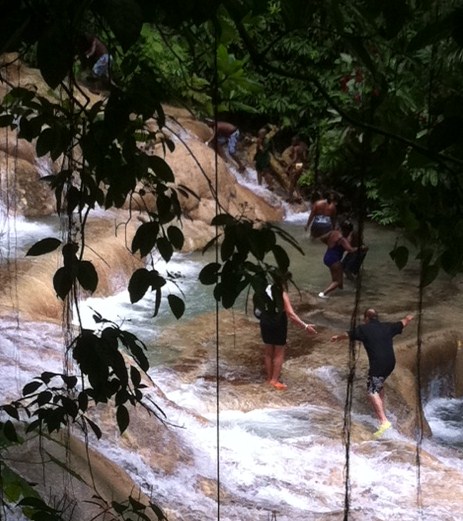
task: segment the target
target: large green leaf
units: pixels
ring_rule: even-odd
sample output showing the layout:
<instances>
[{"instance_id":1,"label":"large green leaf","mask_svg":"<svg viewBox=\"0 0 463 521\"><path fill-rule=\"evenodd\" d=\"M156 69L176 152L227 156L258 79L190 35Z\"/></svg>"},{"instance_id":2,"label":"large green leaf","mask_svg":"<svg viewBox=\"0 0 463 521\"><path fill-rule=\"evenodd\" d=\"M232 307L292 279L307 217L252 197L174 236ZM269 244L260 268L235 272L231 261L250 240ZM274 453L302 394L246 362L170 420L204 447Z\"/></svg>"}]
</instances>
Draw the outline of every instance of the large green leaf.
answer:
<instances>
[{"instance_id":1,"label":"large green leaf","mask_svg":"<svg viewBox=\"0 0 463 521\"><path fill-rule=\"evenodd\" d=\"M392 259L396 264L399 269L401 269L405 267L408 262L409 256L409 251L407 247L403 246L398 246L393 249L389 254Z\"/></svg>"},{"instance_id":2,"label":"large green leaf","mask_svg":"<svg viewBox=\"0 0 463 521\"><path fill-rule=\"evenodd\" d=\"M151 285L151 273L145 268L140 268L133 273L131 277L129 282L128 289L129 294L131 303L137 302L142 299L148 290Z\"/></svg>"},{"instance_id":3,"label":"large green leaf","mask_svg":"<svg viewBox=\"0 0 463 521\"><path fill-rule=\"evenodd\" d=\"M53 90L61 83L72 68L74 53L72 45L72 41L60 22L58 18L50 21L50 25L42 33L37 45L37 57L38 65L44 79Z\"/></svg>"},{"instance_id":4,"label":"large green leaf","mask_svg":"<svg viewBox=\"0 0 463 521\"><path fill-rule=\"evenodd\" d=\"M169 294L167 298L168 298L168 302L172 312L177 319L181 318L183 316L185 309L185 304L183 300L179 297L173 294Z\"/></svg>"},{"instance_id":5,"label":"large green leaf","mask_svg":"<svg viewBox=\"0 0 463 521\"><path fill-rule=\"evenodd\" d=\"M72 273L72 269L68 267L60 267L56 272L53 278L53 285L56 292L59 297L64 300L71 290L74 280Z\"/></svg>"},{"instance_id":6,"label":"large green leaf","mask_svg":"<svg viewBox=\"0 0 463 521\"><path fill-rule=\"evenodd\" d=\"M171 168L165 160L158 156L154 155L152 156L147 156L146 162L149 168L153 170L154 174L161 180L167 183L174 182L175 178Z\"/></svg>"},{"instance_id":7,"label":"large green leaf","mask_svg":"<svg viewBox=\"0 0 463 521\"><path fill-rule=\"evenodd\" d=\"M159 227L158 223L154 222L147 223L143 223L137 230L132 241L131 252L133 253L140 251L141 258L149 254L156 244L157 236L159 232Z\"/></svg>"},{"instance_id":8,"label":"large green leaf","mask_svg":"<svg viewBox=\"0 0 463 521\"><path fill-rule=\"evenodd\" d=\"M120 405L117 409L116 416L117 424L119 428L121 434L126 430L130 422L130 417L127 409L124 405Z\"/></svg>"},{"instance_id":9,"label":"large green leaf","mask_svg":"<svg viewBox=\"0 0 463 521\"><path fill-rule=\"evenodd\" d=\"M26 256L37 256L45 254L53 251L57 249L61 244L61 240L54 238L47 238L41 240L36 243L27 251Z\"/></svg>"},{"instance_id":10,"label":"large green leaf","mask_svg":"<svg viewBox=\"0 0 463 521\"><path fill-rule=\"evenodd\" d=\"M284 249L280 246L279 245L275 245L272 250L279 269L282 273L286 273L288 269L290 264L290 260L288 255Z\"/></svg>"},{"instance_id":11,"label":"large green leaf","mask_svg":"<svg viewBox=\"0 0 463 521\"><path fill-rule=\"evenodd\" d=\"M182 232L178 227L174 226L169 226L167 230L167 232L168 238L175 249L180 250L182 249L184 242L184 236Z\"/></svg>"},{"instance_id":12,"label":"large green leaf","mask_svg":"<svg viewBox=\"0 0 463 521\"><path fill-rule=\"evenodd\" d=\"M213 262L208 264L202 268L199 274L199 279L202 284L207 285L212 285L217 283L219 276L219 271L221 267L220 263Z\"/></svg>"},{"instance_id":13,"label":"large green leaf","mask_svg":"<svg viewBox=\"0 0 463 521\"><path fill-rule=\"evenodd\" d=\"M79 282L84 289L89 291L93 293L96 289L98 285L98 275L96 269L90 261L80 261L78 264L78 270L77 277Z\"/></svg>"},{"instance_id":14,"label":"large green leaf","mask_svg":"<svg viewBox=\"0 0 463 521\"><path fill-rule=\"evenodd\" d=\"M169 262L172 257L173 253L173 248L171 242L165 237L161 237L156 240L156 245L163 259L167 262Z\"/></svg>"}]
</instances>

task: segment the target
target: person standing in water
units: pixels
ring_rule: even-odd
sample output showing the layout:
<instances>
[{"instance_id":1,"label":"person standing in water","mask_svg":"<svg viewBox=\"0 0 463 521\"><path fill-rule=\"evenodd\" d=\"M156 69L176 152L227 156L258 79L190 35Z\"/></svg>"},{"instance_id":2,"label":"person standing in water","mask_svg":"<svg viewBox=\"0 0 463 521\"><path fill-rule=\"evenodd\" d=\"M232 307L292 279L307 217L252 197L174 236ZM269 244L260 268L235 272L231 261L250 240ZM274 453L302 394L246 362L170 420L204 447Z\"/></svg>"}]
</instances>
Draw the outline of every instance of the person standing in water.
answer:
<instances>
[{"instance_id":1,"label":"person standing in water","mask_svg":"<svg viewBox=\"0 0 463 521\"><path fill-rule=\"evenodd\" d=\"M267 286L264 298L259 301L254 295L255 309L255 314L259 319L261 336L264 347L264 365L267 383L278 390L286 390L288 386L280 381L280 377L284 361L285 349L287 340L288 318L295 324L300 326L310 335L318 334L314 325L305 323L297 314L293 308L288 293L287 281L291 278L291 274L287 274L278 280L272 285Z\"/></svg>"},{"instance_id":2,"label":"person standing in water","mask_svg":"<svg viewBox=\"0 0 463 521\"><path fill-rule=\"evenodd\" d=\"M295 135L292 139L289 155L289 164L287 168L287 174L289 178L288 202L294 202L294 190L300 196L298 185L298 181L307 165L308 159L308 145L302 141L299 135Z\"/></svg>"},{"instance_id":3,"label":"person standing in water","mask_svg":"<svg viewBox=\"0 0 463 521\"><path fill-rule=\"evenodd\" d=\"M348 221L344 221L341 225L341 230L335 229L319 238L328 245L323 260L324 264L329 268L332 280L326 289L317 295L321 298L328 298L328 294L338 288L343 290L343 268L342 259L345 252L354 252L358 251L358 247L353 247L349 242L348 238L353 229L352 223Z\"/></svg>"},{"instance_id":4,"label":"person standing in water","mask_svg":"<svg viewBox=\"0 0 463 521\"><path fill-rule=\"evenodd\" d=\"M354 281L358 276L364 260L368 251L368 247L360 243L360 236L357 230L353 230L347 238L353 247L360 247L356 252L349 252L344 256L342 260L343 270L346 277L350 280Z\"/></svg>"},{"instance_id":5,"label":"person standing in water","mask_svg":"<svg viewBox=\"0 0 463 521\"><path fill-rule=\"evenodd\" d=\"M402 332L404 328L412 321L414 315L407 315L399 322L379 322L378 315L375 309L370 308L364 311L364 324L359 325L353 330L337 335L332 336L331 340L335 341L348 338L353 341L362 341L369 360L369 369L367 383L368 397L374 412L379 422L379 426L374 434L375 439L380 437L392 426L385 414L384 382L393 371L396 363L393 345L393 337Z\"/></svg>"},{"instance_id":6,"label":"person standing in water","mask_svg":"<svg viewBox=\"0 0 463 521\"><path fill-rule=\"evenodd\" d=\"M337 215L336 200L332 192L325 192L322 198L314 202L314 203L311 209L309 217L304 229L306 232L310 227L310 234L313 239L318 238L334 229Z\"/></svg>"},{"instance_id":7,"label":"person standing in water","mask_svg":"<svg viewBox=\"0 0 463 521\"><path fill-rule=\"evenodd\" d=\"M263 179L267 179L267 184L272 171L270 161L271 157L270 152L270 140L275 134L277 130L276 127L270 130L267 126L260 129L257 134L256 145L256 150L254 158L258 184L261 185Z\"/></svg>"}]
</instances>

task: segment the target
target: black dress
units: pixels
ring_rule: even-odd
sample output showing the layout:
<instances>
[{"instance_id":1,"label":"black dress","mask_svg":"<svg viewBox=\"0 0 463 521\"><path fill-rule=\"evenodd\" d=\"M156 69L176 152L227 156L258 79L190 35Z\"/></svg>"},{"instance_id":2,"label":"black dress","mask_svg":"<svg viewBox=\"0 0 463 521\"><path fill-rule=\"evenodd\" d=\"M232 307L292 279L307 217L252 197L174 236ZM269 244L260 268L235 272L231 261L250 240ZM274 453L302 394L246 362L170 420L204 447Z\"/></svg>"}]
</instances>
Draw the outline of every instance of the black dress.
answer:
<instances>
[{"instance_id":1,"label":"black dress","mask_svg":"<svg viewBox=\"0 0 463 521\"><path fill-rule=\"evenodd\" d=\"M287 338L287 331L288 321L286 313L284 311L279 313L271 313L263 311L260 318L260 325L261 335L263 343L272 345L283 346L286 344Z\"/></svg>"}]
</instances>

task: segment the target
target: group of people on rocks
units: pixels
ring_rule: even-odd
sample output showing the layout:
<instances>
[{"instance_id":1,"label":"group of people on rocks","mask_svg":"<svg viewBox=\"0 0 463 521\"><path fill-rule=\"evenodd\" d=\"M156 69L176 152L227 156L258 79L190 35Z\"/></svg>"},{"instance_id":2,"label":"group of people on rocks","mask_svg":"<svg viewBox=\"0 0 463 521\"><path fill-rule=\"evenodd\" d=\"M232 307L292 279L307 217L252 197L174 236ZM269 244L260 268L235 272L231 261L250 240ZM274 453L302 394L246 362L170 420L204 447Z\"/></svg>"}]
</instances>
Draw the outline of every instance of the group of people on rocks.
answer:
<instances>
[{"instance_id":1,"label":"group of people on rocks","mask_svg":"<svg viewBox=\"0 0 463 521\"><path fill-rule=\"evenodd\" d=\"M317 295L321 298L327 298L334 290L343 288L343 277L356 278L368 249L360 241L351 222L346 220L337 225L337 207L334 193L328 191L312 204L305 230L310 230L311 240L321 240L327 247L322 261L330 270L331 280L328 286ZM381 322L375 309L369 308L364 311L364 323L352 329L331 337L332 342L344 339L363 342L369 361L369 369L366 386L369 400L379 424L374 436L379 437L392 426L385 413L384 398L384 383L395 367L393 340L414 318L411 314L396 322ZM264 347L264 365L267 384L278 390L287 390L287 385L280 380L285 355L289 320L306 331L308 335L317 335L316 325L303 321L293 308L288 292L288 282L292 279L289 272L276 277L266 289L266 297L271 307L255 308L255 314L259 319L261 336ZM99 80L107 84L110 80L110 64L111 58L106 45L93 34L85 33L80 37L79 52L82 62L91 68L92 80ZM214 131L207 143L227 162L226 150L242 172L246 169L237 152L237 145L241 137L239 128L231 123L209 119L205 122ZM291 139L285 171L288 177L288 202L295 202L295 197L302 199L298 183L301 176L309 165L309 147L298 134ZM258 184L271 179L272 175L270 141L277 131L277 127L267 125L258 130L254 160Z\"/></svg>"},{"instance_id":2,"label":"group of people on rocks","mask_svg":"<svg viewBox=\"0 0 463 521\"><path fill-rule=\"evenodd\" d=\"M336 226L337 210L335 193L328 191L318 200L313 203L304 231L310 230L311 239L319 239L327 245L323 260L324 264L330 269L331 281L324 291L317 294L321 298L327 298L330 293L338 288L343 290L343 280L344 274L350 279L354 279L358 274L368 249L365 245L359 243L359 236L351 221L347 219L342 221L339 227Z\"/></svg>"},{"instance_id":3,"label":"group of people on rocks","mask_svg":"<svg viewBox=\"0 0 463 521\"><path fill-rule=\"evenodd\" d=\"M237 150L237 146L242 137L238 126L225 121L206 119L206 124L212 129L213 135L206 143L217 151L218 155L226 162L230 159L236 163L239 172L243 172L246 168ZM303 199L298 182L303 173L308 168L309 160L309 148L299 135L294 135L287 152L288 158L284 166L287 177L287 201L291 203ZM262 185L264 179L269 186L273 185L274 174L271 164L271 140L279 129L275 126L267 125L258 130L255 142L254 166L256 171L258 184Z\"/></svg>"},{"instance_id":4,"label":"group of people on rocks","mask_svg":"<svg viewBox=\"0 0 463 521\"><path fill-rule=\"evenodd\" d=\"M351 221L346 219L337 224L337 199L335 191L327 191L313 203L304 230L310 232L311 241L320 240L327 246L322 260L330 272L331 280L325 289L317 296L325 300L334 290L343 289L344 275L350 279L356 279L368 250L360 241L359 233L355 230ZM376 309L369 308L364 311L363 323L352 329L330 337L333 342L343 339L362 342L369 360L369 368L366 385L369 400L378 422L374 437L379 438L392 426L385 413L384 394L384 383L395 367L393 340L413 319L413 315L406 315L402 320L394 322L380 322ZM280 380L285 356L289 321L304 329L309 336L317 334L316 326L301 319L294 309L288 293L288 283L291 279L291 273L279 274L267 287L264 295L265 305L261 299L259 305L255 304L255 314L259 320L261 337L264 347L264 366L267 384L278 390L287 390L287 385ZM308 145L297 135L292 138L285 170L288 176L288 202L295 202L295 197L302 198L298 184L299 179L308 166ZM214 130L212 138L208 142L226 162L225 146L228 150L229 156L236 161L239 171L245 171L245 166L238 156L236 147L240 134L238 127L227 122L208 120L207 124ZM254 158L257 181L260 186L265 179L268 184L272 174L270 140L276 132L276 127L265 126L258 131Z\"/></svg>"}]
</instances>

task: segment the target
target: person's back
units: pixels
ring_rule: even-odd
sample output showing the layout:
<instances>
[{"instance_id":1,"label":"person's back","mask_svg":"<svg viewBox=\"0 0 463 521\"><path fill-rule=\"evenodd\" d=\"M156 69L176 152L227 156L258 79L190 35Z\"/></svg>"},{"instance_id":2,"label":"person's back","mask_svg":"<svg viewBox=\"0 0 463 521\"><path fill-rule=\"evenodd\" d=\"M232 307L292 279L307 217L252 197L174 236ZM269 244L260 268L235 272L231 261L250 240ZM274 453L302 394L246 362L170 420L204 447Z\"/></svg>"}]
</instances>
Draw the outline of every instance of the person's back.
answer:
<instances>
[{"instance_id":1,"label":"person's back","mask_svg":"<svg viewBox=\"0 0 463 521\"><path fill-rule=\"evenodd\" d=\"M359 325L354 331L352 337L362 342L369 358L370 370L370 375L386 376L394 369L395 363L395 356L393 346L393 337L402 332L403 328L402 322L380 322L377 318L372 318L366 323Z\"/></svg>"},{"instance_id":2,"label":"person's back","mask_svg":"<svg viewBox=\"0 0 463 521\"><path fill-rule=\"evenodd\" d=\"M334 228L336 219L337 210L335 201L332 197L331 193L326 193L323 198L316 201L312 206L307 223L304 229L307 230L310 226L311 230L311 238L319 238Z\"/></svg>"}]
</instances>

